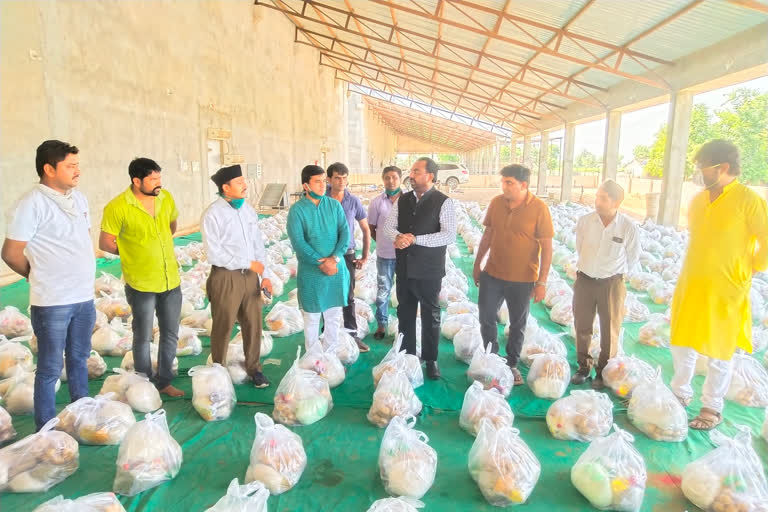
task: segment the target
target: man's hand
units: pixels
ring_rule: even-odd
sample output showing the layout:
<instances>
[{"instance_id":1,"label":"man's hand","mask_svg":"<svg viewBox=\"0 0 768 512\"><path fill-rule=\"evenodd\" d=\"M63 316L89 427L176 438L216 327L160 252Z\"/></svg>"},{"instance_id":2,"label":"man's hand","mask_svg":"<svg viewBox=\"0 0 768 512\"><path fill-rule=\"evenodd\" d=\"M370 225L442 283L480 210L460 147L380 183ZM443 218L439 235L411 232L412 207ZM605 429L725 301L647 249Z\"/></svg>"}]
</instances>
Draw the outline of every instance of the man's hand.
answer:
<instances>
[{"instance_id":1,"label":"man's hand","mask_svg":"<svg viewBox=\"0 0 768 512\"><path fill-rule=\"evenodd\" d=\"M353 260L355 265L355 268L359 270L364 266L367 261L367 256L363 258Z\"/></svg>"},{"instance_id":2,"label":"man's hand","mask_svg":"<svg viewBox=\"0 0 768 512\"><path fill-rule=\"evenodd\" d=\"M479 262L476 262L473 269L473 278L475 285L475 286L479 287L479 283L481 272L481 270Z\"/></svg>"},{"instance_id":3,"label":"man's hand","mask_svg":"<svg viewBox=\"0 0 768 512\"><path fill-rule=\"evenodd\" d=\"M415 240L415 235L408 233L397 235L394 241L394 244L397 249L404 249L408 247L413 244Z\"/></svg>"},{"instance_id":4,"label":"man's hand","mask_svg":"<svg viewBox=\"0 0 768 512\"><path fill-rule=\"evenodd\" d=\"M250 265L250 270L254 272L259 275L261 275L264 271L264 265L261 263L257 261L252 261Z\"/></svg>"},{"instance_id":5,"label":"man's hand","mask_svg":"<svg viewBox=\"0 0 768 512\"><path fill-rule=\"evenodd\" d=\"M270 279L266 278L261 281L261 287L269 292L270 295L273 294L273 286Z\"/></svg>"},{"instance_id":6,"label":"man's hand","mask_svg":"<svg viewBox=\"0 0 768 512\"><path fill-rule=\"evenodd\" d=\"M544 299L546 291L546 287L542 284L535 284L531 295L533 299L534 303L539 303Z\"/></svg>"},{"instance_id":7,"label":"man's hand","mask_svg":"<svg viewBox=\"0 0 768 512\"><path fill-rule=\"evenodd\" d=\"M329 276L335 275L338 271L337 263L334 257L323 258L319 259L320 263L319 268L323 273Z\"/></svg>"}]
</instances>

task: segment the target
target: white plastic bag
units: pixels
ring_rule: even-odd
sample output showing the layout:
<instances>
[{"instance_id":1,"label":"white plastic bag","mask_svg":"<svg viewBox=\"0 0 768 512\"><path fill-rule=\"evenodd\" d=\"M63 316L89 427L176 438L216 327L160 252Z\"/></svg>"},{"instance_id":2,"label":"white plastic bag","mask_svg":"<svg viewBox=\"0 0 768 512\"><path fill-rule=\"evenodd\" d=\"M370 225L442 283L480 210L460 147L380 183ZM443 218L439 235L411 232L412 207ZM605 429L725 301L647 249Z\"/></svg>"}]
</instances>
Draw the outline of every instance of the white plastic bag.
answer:
<instances>
[{"instance_id":1,"label":"white plastic bag","mask_svg":"<svg viewBox=\"0 0 768 512\"><path fill-rule=\"evenodd\" d=\"M376 500L366 512L419 512L418 509L423 508L424 504L420 501L405 497L397 497L393 498L387 498Z\"/></svg>"},{"instance_id":2,"label":"white plastic bag","mask_svg":"<svg viewBox=\"0 0 768 512\"><path fill-rule=\"evenodd\" d=\"M479 313L478 305L467 300L465 301L461 301L449 304L446 309L446 315L472 314L476 317Z\"/></svg>"},{"instance_id":3,"label":"white plastic bag","mask_svg":"<svg viewBox=\"0 0 768 512\"><path fill-rule=\"evenodd\" d=\"M12 415L34 414L34 387L35 373L24 371L22 367L17 367L14 375L6 379L0 381L0 404ZM55 392L60 388L60 379L55 382Z\"/></svg>"},{"instance_id":4,"label":"white plastic bag","mask_svg":"<svg viewBox=\"0 0 768 512\"><path fill-rule=\"evenodd\" d=\"M650 315L648 321L640 328L639 333L638 341L643 344L650 346L668 348L670 344L670 323L669 318L662 314L657 313Z\"/></svg>"},{"instance_id":5,"label":"white plastic bag","mask_svg":"<svg viewBox=\"0 0 768 512\"><path fill-rule=\"evenodd\" d=\"M322 378L326 379L330 388L334 388L341 384L345 378L345 371L344 367L334 351L324 349L321 343L316 343L309 348L299 360L299 367L303 369L313 371Z\"/></svg>"},{"instance_id":6,"label":"white plastic bag","mask_svg":"<svg viewBox=\"0 0 768 512\"><path fill-rule=\"evenodd\" d=\"M42 504L33 510L33 512L125 512L124 508L114 493L108 492L99 492L90 494L74 499L66 499L60 495Z\"/></svg>"},{"instance_id":7,"label":"white plastic bag","mask_svg":"<svg viewBox=\"0 0 768 512\"><path fill-rule=\"evenodd\" d=\"M644 460L632 444L634 440L632 435L614 425L614 433L604 437L599 437L593 441L571 469L571 480L574 486L593 506L599 509L626 512L638 512L642 506L647 476Z\"/></svg>"},{"instance_id":8,"label":"white plastic bag","mask_svg":"<svg viewBox=\"0 0 768 512\"><path fill-rule=\"evenodd\" d=\"M397 371L399 369L404 371L408 377L414 389L424 384L423 374L420 361L418 357L414 355L406 353L404 349L400 351L403 335L399 334L392 347L377 366L372 369L373 380L375 388L378 384L380 379L384 373Z\"/></svg>"},{"instance_id":9,"label":"white plastic bag","mask_svg":"<svg viewBox=\"0 0 768 512\"><path fill-rule=\"evenodd\" d=\"M183 460L181 447L175 439L170 434L167 424L165 411L161 410L155 413L146 414L145 419L134 424L127 433L120 446L117 457L117 470L113 485L113 491L118 494L132 496L172 479L178 474Z\"/></svg>"},{"instance_id":10,"label":"white plastic bag","mask_svg":"<svg viewBox=\"0 0 768 512\"><path fill-rule=\"evenodd\" d=\"M465 393L459 420L460 427L475 437L480 429L481 420L485 419L491 422L494 428L509 427L513 426L514 415L509 404L500 392L496 389L485 390L480 382L474 381Z\"/></svg>"},{"instance_id":11,"label":"white plastic bag","mask_svg":"<svg viewBox=\"0 0 768 512\"><path fill-rule=\"evenodd\" d=\"M114 398L131 406L135 411L147 413L158 409L162 406L162 402L159 392L146 376L142 374L124 370L116 367L113 371L116 375L111 375L106 378L99 393L101 395L109 393L115 393Z\"/></svg>"},{"instance_id":12,"label":"white plastic bag","mask_svg":"<svg viewBox=\"0 0 768 512\"><path fill-rule=\"evenodd\" d=\"M473 356L467 371L467 375L470 381L476 381L481 383L484 389L496 389L506 398L511 393L514 383L514 376L505 359L497 354L491 353L491 346L490 344L484 349L479 346Z\"/></svg>"},{"instance_id":13,"label":"white plastic bag","mask_svg":"<svg viewBox=\"0 0 768 512\"><path fill-rule=\"evenodd\" d=\"M17 368L21 368L25 371L32 371L34 368L32 351L24 345L14 340L7 340L4 336L0 338L0 379L8 378L16 373Z\"/></svg>"},{"instance_id":14,"label":"white plastic bag","mask_svg":"<svg viewBox=\"0 0 768 512\"><path fill-rule=\"evenodd\" d=\"M555 323L566 326L573 324L574 320L572 306L572 302L568 300L561 300L555 304L550 311L550 319Z\"/></svg>"},{"instance_id":15,"label":"white plastic bag","mask_svg":"<svg viewBox=\"0 0 768 512\"><path fill-rule=\"evenodd\" d=\"M0 445L16 437L16 432L14 428L12 423L12 419L9 413L2 407L0 407Z\"/></svg>"},{"instance_id":16,"label":"white plastic bag","mask_svg":"<svg viewBox=\"0 0 768 512\"><path fill-rule=\"evenodd\" d=\"M7 306L0 310L0 335L10 338L15 338L32 334L32 327L30 319L19 311L19 309L13 306Z\"/></svg>"},{"instance_id":17,"label":"white plastic bag","mask_svg":"<svg viewBox=\"0 0 768 512\"><path fill-rule=\"evenodd\" d=\"M116 295L114 296L124 295L125 283L123 283L121 279L111 274L102 271L100 273L100 277L96 278L94 282L94 292L96 297L100 297L104 295Z\"/></svg>"},{"instance_id":18,"label":"white plastic bag","mask_svg":"<svg viewBox=\"0 0 768 512\"><path fill-rule=\"evenodd\" d=\"M633 390L641 383L654 377L654 369L646 362L634 356L630 355L618 354L616 357L609 359L601 374L605 384L620 398L627 398L631 397Z\"/></svg>"},{"instance_id":19,"label":"white plastic bag","mask_svg":"<svg viewBox=\"0 0 768 512\"><path fill-rule=\"evenodd\" d=\"M202 342L199 337L199 336L204 330L191 328L180 324L178 332L178 337L176 355L180 357L187 356L198 355L202 353ZM154 339L154 345L159 344L159 330Z\"/></svg>"},{"instance_id":20,"label":"white plastic bag","mask_svg":"<svg viewBox=\"0 0 768 512\"><path fill-rule=\"evenodd\" d=\"M552 281L546 288L544 302L546 306L551 308L558 302L562 300L572 300L573 296L573 291L566 281Z\"/></svg>"},{"instance_id":21,"label":"white plastic bag","mask_svg":"<svg viewBox=\"0 0 768 512\"><path fill-rule=\"evenodd\" d=\"M482 338L479 326L463 326L456 334L453 339L455 358L469 365L476 350L482 347Z\"/></svg>"},{"instance_id":22,"label":"white plastic bag","mask_svg":"<svg viewBox=\"0 0 768 512\"><path fill-rule=\"evenodd\" d=\"M66 432L82 444L91 445L116 445L120 443L131 426L137 422L130 406L114 399L114 394L110 393L105 395L98 395L94 398L84 397L68 405L58 414L59 422L55 428L60 431Z\"/></svg>"},{"instance_id":23,"label":"white plastic bag","mask_svg":"<svg viewBox=\"0 0 768 512\"><path fill-rule=\"evenodd\" d=\"M547 425L553 437L557 439L590 442L609 433L613 424L613 404L608 395L592 390L572 390L569 396L558 399L549 408L546 415Z\"/></svg>"},{"instance_id":24,"label":"white plastic bag","mask_svg":"<svg viewBox=\"0 0 768 512\"><path fill-rule=\"evenodd\" d=\"M663 384L660 366L656 371L655 376L637 386L634 390L627 409L628 418L635 426L650 438L658 441L677 442L685 440L688 432L688 421L686 411L669 388Z\"/></svg>"},{"instance_id":25,"label":"white plastic bag","mask_svg":"<svg viewBox=\"0 0 768 512\"><path fill-rule=\"evenodd\" d=\"M93 334L91 339L92 349L97 351L101 356L108 356L121 357L132 348L133 337L132 332L128 326L124 325L119 318L114 318L107 326L97 329Z\"/></svg>"},{"instance_id":26,"label":"white plastic bag","mask_svg":"<svg viewBox=\"0 0 768 512\"><path fill-rule=\"evenodd\" d=\"M342 327L339 328L338 337L338 341L334 347L336 355L343 365L350 365L355 363L359 357L360 352L357 344L352 334ZM320 337L323 350L330 350L329 342L323 333Z\"/></svg>"},{"instance_id":27,"label":"white plastic bag","mask_svg":"<svg viewBox=\"0 0 768 512\"><path fill-rule=\"evenodd\" d=\"M555 335L542 328L538 328L533 336L525 336L520 355L520 360L527 366L531 366L533 361L532 356L539 353L560 355L558 356L567 357L567 350L560 338L565 334Z\"/></svg>"},{"instance_id":28,"label":"white plastic bag","mask_svg":"<svg viewBox=\"0 0 768 512\"><path fill-rule=\"evenodd\" d=\"M284 337L301 332L304 328L303 316L297 307L293 307L281 302L277 302L272 308L265 318L265 323L269 331L274 332L276 337Z\"/></svg>"},{"instance_id":29,"label":"white plastic bag","mask_svg":"<svg viewBox=\"0 0 768 512\"><path fill-rule=\"evenodd\" d=\"M244 345L230 342L227 348L226 367L232 381L232 383L236 385L242 384L249 378L245 365L245 358L243 346ZM207 361L207 365L211 366L213 364L212 355L209 354Z\"/></svg>"},{"instance_id":30,"label":"white plastic bag","mask_svg":"<svg viewBox=\"0 0 768 512\"><path fill-rule=\"evenodd\" d=\"M135 371L135 365L132 350L128 350L123 357L121 364L121 369L128 371ZM154 373L157 373L158 369L159 345L155 343L150 343L150 356L151 366ZM178 375L178 358L174 357L172 365L172 371L173 375Z\"/></svg>"},{"instance_id":31,"label":"white plastic bag","mask_svg":"<svg viewBox=\"0 0 768 512\"><path fill-rule=\"evenodd\" d=\"M371 407L366 417L369 421L379 427L386 427L394 416L405 418L418 415L422 408L422 403L416 395L405 372L400 369L394 372L386 372L381 378L374 392Z\"/></svg>"},{"instance_id":32,"label":"white plastic bag","mask_svg":"<svg viewBox=\"0 0 768 512\"><path fill-rule=\"evenodd\" d=\"M768 407L768 371L760 365L758 361L750 356L737 353L733 355L733 371L730 385L726 394L726 399L733 401L748 407Z\"/></svg>"},{"instance_id":33,"label":"white plastic bag","mask_svg":"<svg viewBox=\"0 0 768 512\"><path fill-rule=\"evenodd\" d=\"M94 301L95 308L103 312L111 322L114 318L127 319L132 313L131 308L124 296L114 294L112 295L104 295Z\"/></svg>"},{"instance_id":34,"label":"white plastic bag","mask_svg":"<svg viewBox=\"0 0 768 512\"><path fill-rule=\"evenodd\" d=\"M182 318L180 324L182 326L200 330L200 335L209 336L211 335L212 321L210 308L210 304L206 309L196 310L188 316Z\"/></svg>"},{"instance_id":35,"label":"white plastic bag","mask_svg":"<svg viewBox=\"0 0 768 512\"><path fill-rule=\"evenodd\" d=\"M328 381L311 370L302 369L299 365L301 346L298 346L296 359L279 384L275 394L273 416L275 420L286 425L296 426L301 425L309 425L325 417L333 407Z\"/></svg>"},{"instance_id":36,"label":"white plastic bag","mask_svg":"<svg viewBox=\"0 0 768 512\"><path fill-rule=\"evenodd\" d=\"M495 506L503 507L525 503L538 482L541 470L541 465L526 443L521 439L517 429L504 426L497 429L485 418L481 422L478 433L469 454L468 470L472 478L477 484L487 502Z\"/></svg>"},{"instance_id":37,"label":"white plastic bag","mask_svg":"<svg viewBox=\"0 0 768 512\"><path fill-rule=\"evenodd\" d=\"M626 295L624 307L625 309L624 322L647 322L650 316L650 310L646 305L640 302L636 295L630 292L629 291Z\"/></svg>"},{"instance_id":38,"label":"white plastic bag","mask_svg":"<svg viewBox=\"0 0 768 512\"><path fill-rule=\"evenodd\" d=\"M256 426L256 432L250 455L250 461L244 481L248 483L255 481L261 482L272 494L278 495L291 489L299 480L308 462L301 438L282 425L274 423L270 417L262 413L256 413L254 419Z\"/></svg>"},{"instance_id":39,"label":"white plastic bag","mask_svg":"<svg viewBox=\"0 0 768 512\"><path fill-rule=\"evenodd\" d=\"M234 388L228 370L217 362L209 366L195 366L188 371L188 375L192 378L192 385L193 391L192 404L195 409L205 421L217 421L227 419L233 411L237 401Z\"/></svg>"},{"instance_id":40,"label":"white plastic bag","mask_svg":"<svg viewBox=\"0 0 768 512\"><path fill-rule=\"evenodd\" d=\"M549 399L557 399L562 397L570 381L570 367L568 361L564 356L556 354L532 354L532 361L527 377L527 384L537 397Z\"/></svg>"},{"instance_id":41,"label":"white plastic bag","mask_svg":"<svg viewBox=\"0 0 768 512\"><path fill-rule=\"evenodd\" d=\"M256 481L240 485L236 477L230 483L227 490L227 494L220 499L214 506L207 509L206 512L268 512L267 502L270 493L261 482Z\"/></svg>"},{"instance_id":42,"label":"white plastic bag","mask_svg":"<svg viewBox=\"0 0 768 512\"><path fill-rule=\"evenodd\" d=\"M437 452L428 445L428 437L422 432L413 429L416 422L415 418L404 419L395 415L385 431L380 448L378 461L381 480L387 493L393 496L402 496L418 499L424 496L434 482L437 465Z\"/></svg>"},{"instance_id":43,"label":"white plastic bag","mask_svg":"<svg viewBox=\"0 0 768 512\"><path fill-rule=\"evenodd\" d=\"M469 313L457 315L448 315L443 318L441 333L447 339L452 340L462 327L475 327L479 329L480 326L479 321L476 315Z\"/></svg>"},{"instance_id":44,"label":"white plastic bag","mask_svg":"<svg viewBox=\"0 0 768 512\"><path fill-rule=\"evenodd\" d=\"M91 350L90 355L86 362L89 380L99 378L106 372L107 368L106 363L99 353L94 350ZM64 356L64 363L62 367L62 372L60 380L65 382L67 381L66 364L66 356Z\"/></svg>"}]
</instances>

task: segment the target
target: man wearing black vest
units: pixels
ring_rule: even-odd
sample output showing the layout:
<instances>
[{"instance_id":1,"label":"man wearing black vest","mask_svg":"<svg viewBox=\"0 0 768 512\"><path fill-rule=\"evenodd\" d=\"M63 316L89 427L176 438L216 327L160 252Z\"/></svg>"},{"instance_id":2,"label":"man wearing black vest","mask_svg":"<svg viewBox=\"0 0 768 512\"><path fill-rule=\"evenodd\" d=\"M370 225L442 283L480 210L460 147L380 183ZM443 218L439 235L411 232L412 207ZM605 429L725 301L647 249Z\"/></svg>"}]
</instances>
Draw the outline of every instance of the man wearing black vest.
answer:
<instances>
[{"instance_id":1,"label":"man wearing black vest","mask_svg":"<svg viewBox=\"0 0 768 512\"><path fill-rule=\"evenodd\" d=\"M416 354L416 325L417 309L420 305L422 329L422 359L426 361L427 377L433 380L439 379L440 373L437 361L440 326L440 310L438 297L445 271L446 246L454 242L456 237L455 202L433 187L437 177L437 165L431 158L422 157L415 162L410 171L411 192L404 193L394 205L384 225L385 237L393 240L396 251L396 277L399 330L404 335L403 344L408 354Z\"/></svg>"}]
</instances>

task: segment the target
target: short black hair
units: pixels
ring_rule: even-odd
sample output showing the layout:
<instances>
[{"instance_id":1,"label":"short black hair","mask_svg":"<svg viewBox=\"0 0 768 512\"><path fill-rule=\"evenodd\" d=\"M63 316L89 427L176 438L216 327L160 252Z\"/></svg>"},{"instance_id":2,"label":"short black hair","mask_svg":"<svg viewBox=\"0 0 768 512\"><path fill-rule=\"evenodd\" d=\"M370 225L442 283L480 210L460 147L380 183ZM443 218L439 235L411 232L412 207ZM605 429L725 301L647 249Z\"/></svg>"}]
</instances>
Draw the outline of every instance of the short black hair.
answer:
<instances>
[{"instance_id":1,"label":"short black hair","mask_svg":"<svg viewBox=\"0 0 768 512\"><path fill-rule=\"evenodd\" d=\"M343 175L349 175L349 170L346 165L340 162L335 162L328 167L326 172L329 179L336 174Z\"/></svg>"},{"instance_id":2,"label":"short black hair","mask_svg":"<svg viewBox=\"0 0 768 512\"><path fill-rule=\"evenodd\" d=\"M694 157L694 162L698 163L703 167L713 166L724 163L729 163L729 168L728 175L737 176L740 174L740 157L738 148L730 141L723 139L713 139L700 147Z\"/></svg>"},{"instance_id":3,"label":"short black hair","mask_svg":"<svg viewBox=\"0 0 768 512\"><path fill-rule=\"evenodd\" d=\"M417 158L416 162L422 161L426 162L425 168L427 172L433 175L433 182L437 182L438 174L438 166L435 161L428 157L422 157L418 159Z\"/></svg>"},{"instance_id":4,"label":"short black hair","mask_svg":"<svg viewBox=\"0 0 768 512\"><path fill-rule=\"evenodd\" d=\"M501 176L513 178L520 182L524 182L529 183L531 173L530 169L522 165L518 164L514 164L507 166L503 167L500 172Z\"/></svg>"},{"instance_id":5,"label":"short black hair","mask_svg":"<svg viewBox=\"0 0 768 512\"><path fill-rule=\"evenodd\" d=\"M314 176L319 175L325 174L325 171L320 166L314 165L307 165L302 169L301 174L301 183L304 184L309 182L310 178Z\"/></svg>"},{"instance_id":6,"label":"short black hair","mask_svg":"<svg viewBox=\"0 0 768 512\"><path fill-rule=\"evenodd\" d=\"M381 173L382 179L387 173L392 172L396 172L400 178L401 176L402 178L402 171L399 167L395 166L386 166L382 171L382 175Z\"/></svg>"},{"instance_id":7,"label":"short black hair","mask_svg":"<svg viewBox=\"0 0 768 512\"><path fill-rule=\"evenodd\" d=\"M624 189L615 181L611 179L606 179L600 186L600 188L603 188L607 195L614 201L622 202L624 199Z\"/></svg>"},{"instance_id":8,"label":"short black hair","mask_svg":"<svg viewBox=\"0 0 768 512\"><path fill-rule=\"evenodd\" d=\"M39 177L42 178L44 174L44 165L48 164L55 168L58 163L66 159L69 154L78 154L79 150L78 148L60 140L47 140L38 146L36 153L36 170Z\"/></svg>"},{"instance_id":9,"label":"short black hair","mask_svg":"<svg viewBox=\"0 0 768 512\"><path fill-rule=\"evenodd\" d=\"M142 157L140 158L136 158L130 162L128 169L131 181L135 178L142 180L154 172L161 172L161 167L152 159Z\"/></svg>"}]
</instances>

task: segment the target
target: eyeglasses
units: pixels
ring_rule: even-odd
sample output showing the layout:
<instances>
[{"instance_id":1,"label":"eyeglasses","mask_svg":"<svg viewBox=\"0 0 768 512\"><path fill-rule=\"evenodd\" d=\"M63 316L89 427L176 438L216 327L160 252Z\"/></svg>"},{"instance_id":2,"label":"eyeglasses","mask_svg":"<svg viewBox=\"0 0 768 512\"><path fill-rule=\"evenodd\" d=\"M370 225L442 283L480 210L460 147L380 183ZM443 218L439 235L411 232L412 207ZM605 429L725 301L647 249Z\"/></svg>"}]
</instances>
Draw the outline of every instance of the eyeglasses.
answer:
<instances>
[{"instance_id":1,"label":"eyeglasses","mask_svg":"<svg viewBox=\"0 0 768 512\"><path fill-rule=\"evenodd\" d=\"M698 171L701 171L711 169L724 164L722 163L721 163L704 167L703 166L702 168L700 163L696 163L695 165L695 169Z\"/></svg>"}]
</instances>

